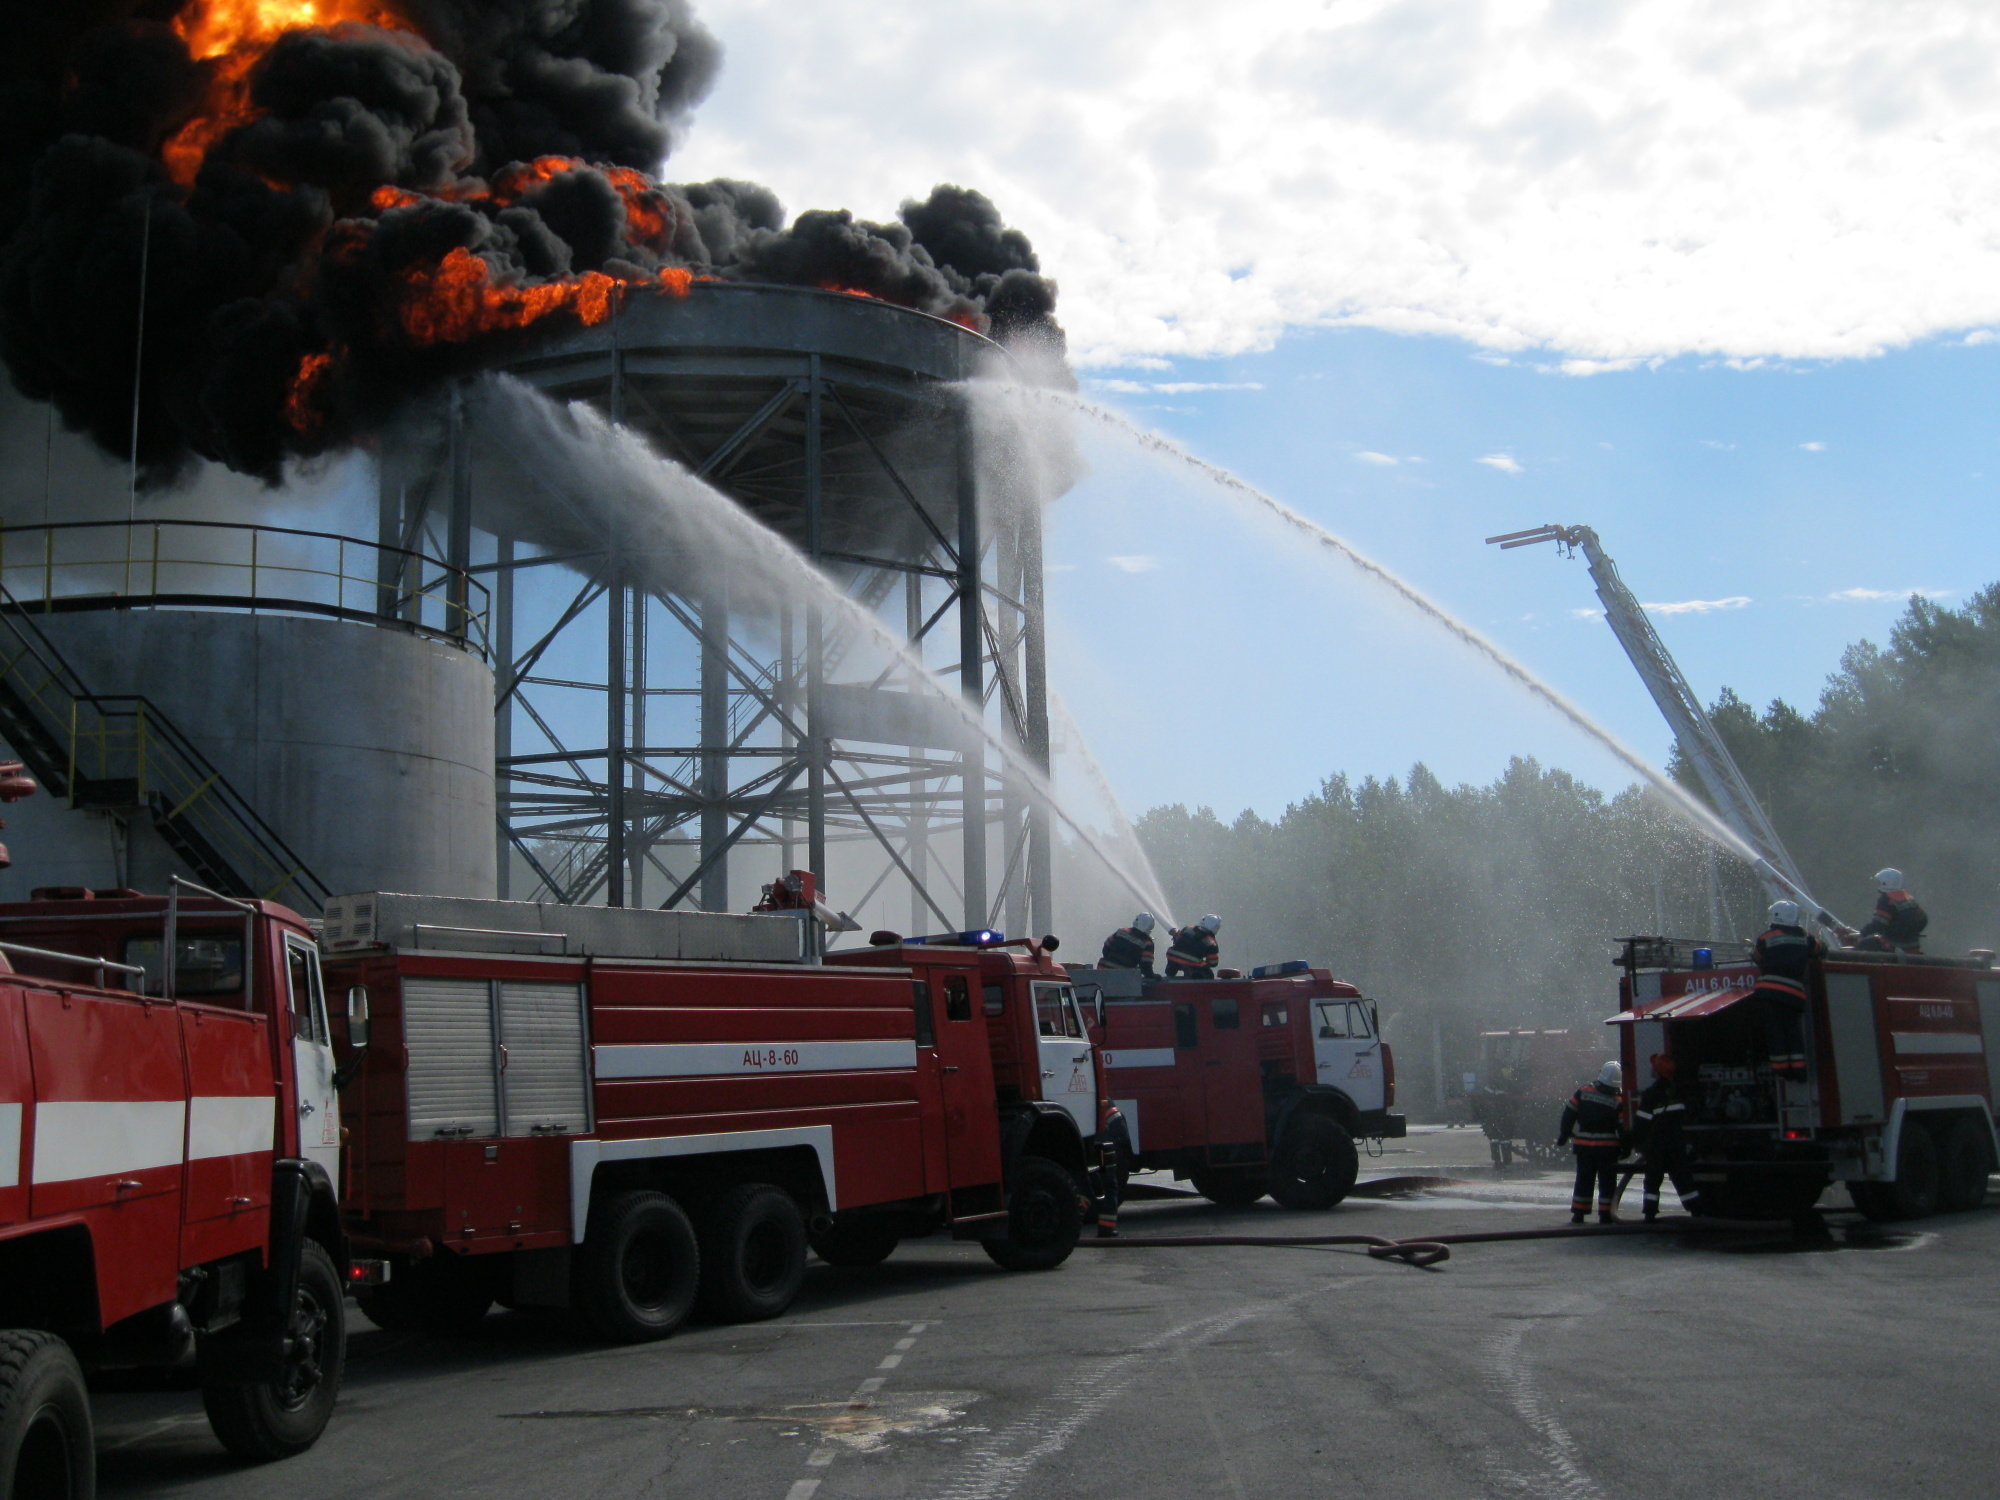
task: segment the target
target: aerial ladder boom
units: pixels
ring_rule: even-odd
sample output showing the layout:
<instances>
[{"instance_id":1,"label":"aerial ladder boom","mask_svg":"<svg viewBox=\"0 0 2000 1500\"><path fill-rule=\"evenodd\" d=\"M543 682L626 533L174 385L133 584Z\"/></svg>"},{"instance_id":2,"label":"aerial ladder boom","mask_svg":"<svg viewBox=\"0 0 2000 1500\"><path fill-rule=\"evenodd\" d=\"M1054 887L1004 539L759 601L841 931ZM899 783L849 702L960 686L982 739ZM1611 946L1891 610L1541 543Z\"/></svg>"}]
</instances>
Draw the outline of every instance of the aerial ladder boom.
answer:
<instances>
[{"instance_id":1,"label":"aerial ladder boom","mask_svg":"<svg viewBox=\"0 0 2000 1500\"><path fill-rule=\"evenodd\" d=\"M1696 771L1720 817L1747 844L1755 856L1752 863L1772 899L1791 898L1824 927L1838 934L1842 925L1810 895L1795 864L1713 724L1635 596L1624 583L1592 527L1547 525L1485 539L1505 550L1552 541L1566 554L1579 549L1584 555L1606 619L1673 732L1682 751Z\"/></svg>"}]
</instances>

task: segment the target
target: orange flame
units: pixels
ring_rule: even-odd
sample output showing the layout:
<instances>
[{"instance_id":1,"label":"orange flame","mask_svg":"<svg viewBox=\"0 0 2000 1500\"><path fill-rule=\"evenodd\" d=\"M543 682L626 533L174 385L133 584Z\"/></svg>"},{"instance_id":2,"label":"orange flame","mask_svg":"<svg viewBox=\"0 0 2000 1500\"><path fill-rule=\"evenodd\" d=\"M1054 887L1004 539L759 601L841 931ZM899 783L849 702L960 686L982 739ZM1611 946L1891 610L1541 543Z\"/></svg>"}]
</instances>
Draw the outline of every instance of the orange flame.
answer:
<instances>
[{"instance_id":1,"label":"orange flame","mask_svg":"<svg viewBox=\"0 0 2000 1500\"><path fill-rule=\"evenodd\" d=\"M285 406L286 419L294 430L307 436L315 432L324 424L324 412L320 404L321 386L333 363L333 355L321 351L304 356L291 383Z\"/></svg>"},{"instance_id":2,"label":"orange flame","mask_svg":"<svg viewBox=\"0 0 2000 1500\"><path fill-rule=\"evenodd\" d=\"M229 132L257 116L249 97L249 75L256 64L285 31L355 22L390 29L407 29L404 19L383 0L195 0L177 15L172 24L196 60L213 64L202 110L163 145L162 156L171 176L184 187L192 184L208 151Z\"/></svg>"},{"instance_id":3,"label":"orange flame","mask_svg":"<svg viewBox=\"0 0 2000 1500\"><path fill-rule=\"evenodd\" d=\"M567 312L589 327L608 319L618 297L631 285L653 285L676 297L687 297L694 277L687 268L666 268L648 283L627 283L596 271L563 280L527 286L502 285L493 280L489 262L461 247L452 249L434 266L410 268L402 274L402 294L398 314L403 333L418 347L465 341L477 335L521 329L554 313Z\"/></svg>"}]
</instances>

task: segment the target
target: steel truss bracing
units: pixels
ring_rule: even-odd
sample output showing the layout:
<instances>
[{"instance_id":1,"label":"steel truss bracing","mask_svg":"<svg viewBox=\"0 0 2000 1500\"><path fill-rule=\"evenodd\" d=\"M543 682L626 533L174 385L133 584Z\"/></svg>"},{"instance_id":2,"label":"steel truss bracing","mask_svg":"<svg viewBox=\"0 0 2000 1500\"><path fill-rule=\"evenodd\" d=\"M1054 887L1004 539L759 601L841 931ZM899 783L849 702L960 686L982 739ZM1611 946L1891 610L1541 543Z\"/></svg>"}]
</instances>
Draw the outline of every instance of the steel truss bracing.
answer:
<instances>
[{"instance_id":1,"label":"steel truss bracing","mask_svg":"<svg viewBox=\"0 0 2000 1500\"><path fill-rule=\"evenodd\" d=\"M812 560L837 589L893 630L1014 753L998 753L908 663L886 655L844 611L811 598L733 602L730 571L648 551L614 506L591 511L535 456L489 440L477 419L478 385L456 392L429 434L383 465L383 536L431 537L491 590L502 895L580 903L746 909L773 874L799 865L864 886L829 891L834 905L857 910L900 886L914 929L1050 926L1051 827L1019 770L1048 767L1039 506L981 473L975 428L957 384L997 350L959 326L860 298L784 288L698 285L690 298L633 300L603 326L541 345L509 370L557 399L589 403L725 494Z\"/></svg>"}]
</instances>

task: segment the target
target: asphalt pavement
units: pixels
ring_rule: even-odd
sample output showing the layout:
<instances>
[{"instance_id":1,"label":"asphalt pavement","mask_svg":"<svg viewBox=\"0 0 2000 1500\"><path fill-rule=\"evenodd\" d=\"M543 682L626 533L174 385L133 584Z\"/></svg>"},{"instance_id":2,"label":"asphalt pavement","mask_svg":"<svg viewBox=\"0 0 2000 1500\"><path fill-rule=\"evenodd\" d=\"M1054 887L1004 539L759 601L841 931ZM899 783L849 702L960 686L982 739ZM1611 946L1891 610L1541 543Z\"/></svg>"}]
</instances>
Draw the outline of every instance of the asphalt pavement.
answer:
<instances>
[{"instance_id":1,"label":"asphalt pavement","mask_svg":"<svg viewBox=\"0 0 2000 1500\"><path fill-rule=\"evenodd\" d=\"M692 1327L658 1346L599 1348L557 1318L495 1313L476 1336L449 1340L374 1330L354 1310L347 1386L329 1432L311 1453L267 1468L236 1467L209 1436L196 1394L181 1390L99 1393L101 1491L105 1496L321 1497L793 1500L1347 1496L1449 1500L1459 1497L1981 1497L2000 1493L2000 1209L1940 1217L1890 1233L1862 1223L1830 1194L1824 1242L1670 1234L1463 1245L1432 1271L1372 1260L1360 1249L1220 1248L1081 1250L1054 1273L1006 1274L970 1244L910 1242L878 1269L841 1271L814 1263L794 1309L769 1324ZM1567 1175L1491 1166L1476 1132L1423 1129L1364 1165L1364 1180L1407 1179L1318 1215L1159 1197L1127 1205L1126 1235L1372 1233L1393 1238L1566 1224Z\"/></svg>"}]
</instances>

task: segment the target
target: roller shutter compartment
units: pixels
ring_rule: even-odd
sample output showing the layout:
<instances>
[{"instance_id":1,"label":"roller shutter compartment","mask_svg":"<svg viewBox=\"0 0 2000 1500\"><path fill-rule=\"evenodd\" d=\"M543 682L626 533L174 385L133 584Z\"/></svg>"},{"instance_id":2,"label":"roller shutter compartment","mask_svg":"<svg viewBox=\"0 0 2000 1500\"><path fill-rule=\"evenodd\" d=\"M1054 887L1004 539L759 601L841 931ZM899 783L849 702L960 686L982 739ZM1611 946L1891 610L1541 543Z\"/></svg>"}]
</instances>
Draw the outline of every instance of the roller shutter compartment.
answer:
<instances>
[{"instance_id":1,"label":"roller shutter compartment","mask_svg":"<svg viewBox=\"0 0 2000 1500\"><path fill-rule=\"evenodd\" d=\"M499 1115L494 1020L491 986L483 980L405 978L403 985L404 1038L408 1056L407 1081L410 1140L428 1140L444 1137L497 1135Z\"/></svg>"}]
</instances>

